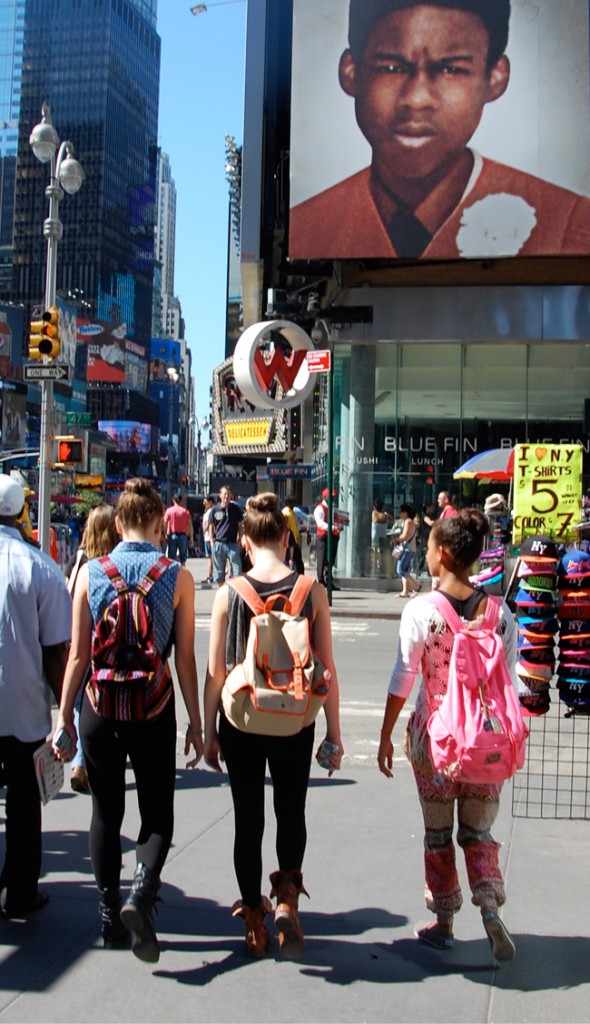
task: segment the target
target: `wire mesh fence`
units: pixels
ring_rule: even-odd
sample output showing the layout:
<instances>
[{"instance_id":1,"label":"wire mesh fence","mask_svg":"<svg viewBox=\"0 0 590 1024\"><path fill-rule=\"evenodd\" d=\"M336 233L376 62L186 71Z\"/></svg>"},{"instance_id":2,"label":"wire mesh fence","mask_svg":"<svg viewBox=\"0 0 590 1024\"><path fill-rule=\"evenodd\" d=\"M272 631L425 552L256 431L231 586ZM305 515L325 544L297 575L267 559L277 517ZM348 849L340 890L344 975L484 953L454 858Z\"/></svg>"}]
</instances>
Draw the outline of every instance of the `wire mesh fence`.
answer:
<instances>
[{"instance_id":1,"label":"wire mesh fence","mask_svg":"<svg viewBox=\"0 0 590 1024\"><path fill-rule=\"evenodd\" d=\"M548 712L543 716L528 719L530 733L527 743L527 756L524 768L513 777L512 812L515 817L554 819L590 819L589 771L590 767L590 715L567 715L567 709L553 690L553 699Z\"/></svg>"}]
</instances>

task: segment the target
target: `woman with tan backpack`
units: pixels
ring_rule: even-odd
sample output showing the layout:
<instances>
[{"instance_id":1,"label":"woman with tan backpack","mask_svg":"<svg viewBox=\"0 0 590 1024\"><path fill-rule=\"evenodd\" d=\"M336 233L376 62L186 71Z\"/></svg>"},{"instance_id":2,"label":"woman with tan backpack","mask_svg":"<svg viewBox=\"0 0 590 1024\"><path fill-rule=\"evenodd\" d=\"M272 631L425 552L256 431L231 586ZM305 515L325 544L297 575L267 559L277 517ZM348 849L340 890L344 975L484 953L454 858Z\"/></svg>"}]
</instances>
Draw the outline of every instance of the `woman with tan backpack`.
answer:
<instances>
[{"instance_id":1,"label":"woman with tan backpack","mask_svg":"<svg viewBox=\"0 0 590 1024\"><path fill-rule=\"evenodd\" d=\"M268 493L249 498L244 521L246 548L253 564L248 573L222 587L216 595L212 615L208 670L205 688L205 761L214 770L221 771L220 759L226 762L234 806L235 824L234 865L241 895L231 912L244 920L248 955L264 956L270 940L264 917L273 910L269 899L262 894L262 843L264 828L265 779L267 763L273 786L273 801L277 824L276 848L279 868L270 875L271 898L276 896L275 922L282 954L292 959L301 955L305 945L298 913L298 897L305 890L301 871L307 839L305 808L315 730L314 716L322 705L326 716L326 737L316 753L317 761L331 773L340 767L343 750L340 733L338 682L333 660L329 606L324 588L308 577L300 576L285 565L286 524L276 495ZM286 669L281 665L282 680L266 657L262 673L255 665L254 647L260 648L268 626L272 632L304 627L307 619L311 665L294 653L297 696L286 679ZM246 684L252 673L261 677L250 686ZM235 687L225 685L231 669ZM297 703L307 709L306 714L297 715ZM275 710L277 696L286 713Z\"/></svg>"}]
</instances>

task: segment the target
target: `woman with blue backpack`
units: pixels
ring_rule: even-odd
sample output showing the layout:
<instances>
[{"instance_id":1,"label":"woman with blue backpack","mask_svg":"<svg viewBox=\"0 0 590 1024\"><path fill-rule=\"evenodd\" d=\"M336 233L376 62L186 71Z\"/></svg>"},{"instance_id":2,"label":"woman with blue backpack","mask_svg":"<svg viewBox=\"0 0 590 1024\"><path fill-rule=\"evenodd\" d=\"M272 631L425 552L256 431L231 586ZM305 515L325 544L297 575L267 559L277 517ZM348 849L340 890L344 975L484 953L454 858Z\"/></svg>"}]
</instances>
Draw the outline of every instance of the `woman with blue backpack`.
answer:
<instances>
[{"instance_id":1,"label":"woman with blue backpack","mask_svg":"<svg viewBox=\"0 0 590 1024\"><path fill-rule=\"evenodd\" d=\"M123 947L131 934L132 952L147 963L159 960L159 946L151 917L173 833L177 727L173 683L167 661L172 645L179 684L189 720L185 741L185 756L192 746L195 756L186 767L194 767L202 756L203 748L194 647L194 580L189 571L159 553L164 507L161 498L146 479L128 479L116 507L116 525L122 539L107 557L92 559L79 570L74 596L72 640L53 743L54 754L65 762L73 756L78 738L74 724L75 699L91 664L80 713L80 731L92 797L92 816L89 839L92 865L100 895L101 932L105 948ZM125 776L128 757L135 776L141 823L136 845L136 867L131 890L123 903L120 888L122 851L120 834L125 808Z\"/></svg>"},{"instance_id":2,"label":"woman with blue backpack","mask_svg":"<svg viewBox=\"0 0 590 1024\"><path fill-rule=\"evenodd\" d=\"M425 825L424 853L426 904L437 920L415 932L420 941L440 951L450 950L454 945L453 921L462 904L453 840L455 807L458 820L457 844L463 849L473 904L480 908L483 924L496 960L511 960L516 948L498 912L505 901L505 887L498 860L499 849L490 832L498 812L501 787L498 753L487 753L489 781L485 767L473 775L480 781L462 781L459 763L462 751L455 749L456 763L443 770L433 767L434 748L430 731L456 674L454 661L456 640L473 631L473 638L500 648L503 692L499 694L499 704L492 714L486 704L483 677L473 705L484 715L482 734L487 741L506 738L504 698L520 715L516 693L517 682L515 673L516 625L507 604L489 596L468 580L490 528L486 517L477 509L464 509L455 517L437 520L430 533L426 557L430 574L441 582L437 592L415 597L405 608L401 618L398 655L390 681L378 753L379 770L387 777L392 778L393 750L391 734L420 669L423 677L407 729L406 752L414 772ZM519 756L527 733L519 717L513 726L516 731L520 725ZM518 766L516 759L506 771L512 773Z\"/></svg>"}]
</instances>

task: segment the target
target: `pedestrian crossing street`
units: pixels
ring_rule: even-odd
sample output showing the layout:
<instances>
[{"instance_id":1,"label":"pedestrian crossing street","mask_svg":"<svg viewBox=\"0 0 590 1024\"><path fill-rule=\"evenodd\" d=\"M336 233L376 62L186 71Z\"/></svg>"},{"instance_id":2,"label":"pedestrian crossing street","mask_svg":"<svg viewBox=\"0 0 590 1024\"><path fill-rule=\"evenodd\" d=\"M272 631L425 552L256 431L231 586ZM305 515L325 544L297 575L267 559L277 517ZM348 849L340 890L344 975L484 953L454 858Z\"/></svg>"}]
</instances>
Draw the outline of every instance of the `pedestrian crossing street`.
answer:
<instances>
[{"instance_id":1,"label":"pedestrian crossing street","mask_svg":"<svg viewBox=\"0 0 590 1024\"><path fill-rule=\"evenodd\" d=\"M345 754L343 765L366 766L376 770L376 756L379 744L380 725L383 715L385 694L377 700L347 698L341 684L340 714ZM332 630L335 646L367 641L379 636L374 620L335 618L332 622ZM394 754L394 763L400 766L408 764L402 749L402 737L403 729L398 726ZM210 616L196 615L195 620L197 633L201 634L210 632ZM409 706L400 713L400 724L409 717L413 707ZM341 664L341 657L337 657L337 664Z\"/></svg>"}]
</instances>

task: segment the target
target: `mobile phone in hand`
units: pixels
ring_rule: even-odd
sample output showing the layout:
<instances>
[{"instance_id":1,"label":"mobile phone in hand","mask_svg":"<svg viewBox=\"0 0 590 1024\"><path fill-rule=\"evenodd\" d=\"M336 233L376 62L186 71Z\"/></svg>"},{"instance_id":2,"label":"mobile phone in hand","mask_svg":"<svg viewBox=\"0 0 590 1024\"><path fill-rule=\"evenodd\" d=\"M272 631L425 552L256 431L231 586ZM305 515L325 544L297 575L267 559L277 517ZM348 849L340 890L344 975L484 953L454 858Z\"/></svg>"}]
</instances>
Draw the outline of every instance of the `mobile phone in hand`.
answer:
<instances>
[{"instance_id":1,"label":"mobile phone in hand","mask_svg":"<svg viewBox=\"0 0 590 1024\"><path fill-rule=\"evenodd\" d=\"M318 762L321 767L327 770L331 769L330 761L331 754L337 754L339 750L338 745L326 740L324 740L321 745L318 757Z\"/></svg>"},{"instance_id":2,"label":"mobile phone in hand","mask_svg":"<svg viewBox=\"0 0 590 1024\"><path fill-rule=\"evenodd\" d=\"M66 729L62 728L57 734L54 740L54 746L65 753L70 754L73 752L73 744L70 736Z\"/></svg>"}]
</instances>

